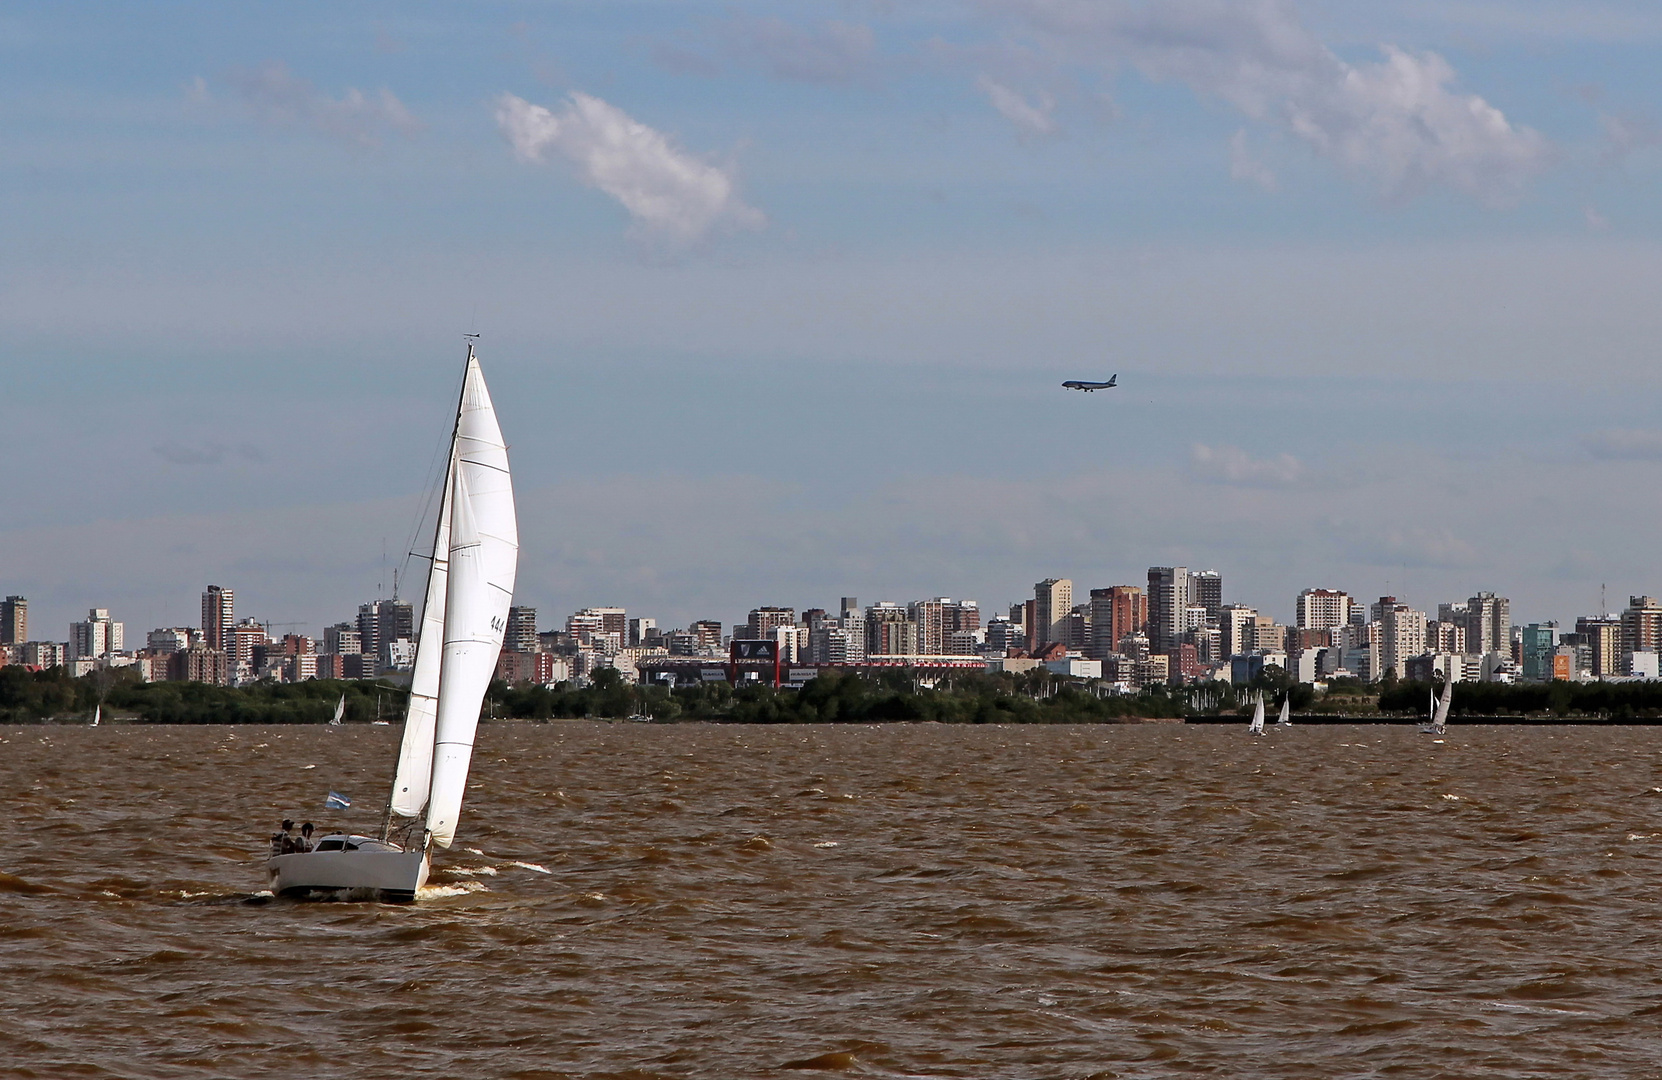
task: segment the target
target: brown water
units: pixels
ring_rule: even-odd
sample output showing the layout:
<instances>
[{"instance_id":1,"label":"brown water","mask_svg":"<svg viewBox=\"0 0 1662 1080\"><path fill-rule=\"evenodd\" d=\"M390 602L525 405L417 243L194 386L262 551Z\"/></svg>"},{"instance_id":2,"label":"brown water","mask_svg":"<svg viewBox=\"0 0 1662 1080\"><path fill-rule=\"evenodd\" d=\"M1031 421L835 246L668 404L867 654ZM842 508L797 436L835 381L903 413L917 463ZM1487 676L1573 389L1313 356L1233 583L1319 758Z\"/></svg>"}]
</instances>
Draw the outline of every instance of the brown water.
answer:
<instances>
[{"instance_id":1,"label":"brown water","mask_svg":"<svg viewBox=\"0 0 1662 1080\"><path fill-rule=\"evenodd\" d=\"M372 829L397 728L0 728L0 1075L54 1077L755 1077L811 1075L969 1077L1633 1077L1662 1075L1662 932L1656 896L1662 873L1662 728L1463 728L1438 744L1406 727L1298 727L1250 740L1239 727L731 727L571 724L484 727L457 847L440 858L429 894L412 906L274 901L261 896L263 840L282 815ZM331 787L358 800L346 814L319 810Z\"/></svg>"}]
</instances>

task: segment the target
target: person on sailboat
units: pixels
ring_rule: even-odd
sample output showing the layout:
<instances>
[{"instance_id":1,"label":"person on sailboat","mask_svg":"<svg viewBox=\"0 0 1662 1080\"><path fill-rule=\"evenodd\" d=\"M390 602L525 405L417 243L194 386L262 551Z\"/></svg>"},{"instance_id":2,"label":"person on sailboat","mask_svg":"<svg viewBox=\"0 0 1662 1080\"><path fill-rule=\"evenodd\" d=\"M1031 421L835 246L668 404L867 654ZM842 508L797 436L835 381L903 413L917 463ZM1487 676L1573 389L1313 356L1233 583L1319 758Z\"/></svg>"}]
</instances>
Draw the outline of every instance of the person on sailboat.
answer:
<instances>
[{"instance_id":1,"label":"person on sailboat","mask_svg":"<svg viewBox=\"0 0 1662 1080\"><path fill-rule=\"evenodd\" d=\"M303 852L309 852L313 850L312 836L314 829L313 824L309 821L302 824L300 831L300 838L296 850Z\"/></svg>"},{"instance_id":2,"label":"person on sailboat","mask_svg":"<svg viewBox=\"0 0 1662 1080\"><path fill-rule=\"evenodd\" d=\"M295 842L293 834L294 822L289 819L284 819L278 832L273 834L270 842L273 855L288 854L295 850Z\"/></svg>"}]
</instances>

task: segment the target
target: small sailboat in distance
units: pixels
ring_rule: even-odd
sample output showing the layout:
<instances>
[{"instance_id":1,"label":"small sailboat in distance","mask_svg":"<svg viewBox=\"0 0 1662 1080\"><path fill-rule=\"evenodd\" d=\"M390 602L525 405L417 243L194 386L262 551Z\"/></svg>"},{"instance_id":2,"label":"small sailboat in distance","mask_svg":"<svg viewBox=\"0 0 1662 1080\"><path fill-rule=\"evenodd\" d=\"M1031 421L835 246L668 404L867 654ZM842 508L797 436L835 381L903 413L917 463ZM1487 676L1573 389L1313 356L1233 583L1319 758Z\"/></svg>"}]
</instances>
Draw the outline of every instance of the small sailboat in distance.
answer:
<instances>
[{"instance_id":1,"label":"small sailboat in distance","mask_svg":"<svg viewBox=\"0 0 1662 1080\"><path fill-rule=\"evenodd\" d=\"M517 569L517 524L507 451L493 406L470 341L433 546L407 712L388 805L378 837L337 832L320 837L312 848L290 852L282 834L273 838L274 849L266 864L271 891L280 895L327 891L409 902L428 878L432 849L451 847L465 790L481 707L501 650ZM400 843L392 838L394 813L407 820Z\"/></svg>"},{"instance_id":2,"label":"small sailboat in distance","mask_svg":"<svg viewBox=\"0 0 1662 1080\"><path fill-rule=\"evenodd\" d=\"M1427 724L1421 728L1421 733L1440 735L1446 734L1446 724L1452 700L1452 691L1453 681L1451 677L1445 681L1442 695L1439 700L1433 693L1433 708L1432 713Z\"/></svg>"},{"instance_id":3,"label":"small sailboat in distance","mask_svg":"<svg viewBox=\"0 0 1662 1080\"><path fill-rule=\"evenodd\" d=\"M1264 728L1266 714L1262 691L1256 694L1254 713L1249 724L1249 734L1257 737L1265 734Z\"/></svg>"},{"instance_id":4,"label":"small sailboat in distance","mask_svg":"<svg viewBox=\"0 0 1662 1080\"><path fill-rule=\"evenodd\" d=\"M1290 689L1284 697L1276 724L1277 727L1291 726L1290 713Z\"/></svg>"},{"instance_id":5,"label":"small sailboat in distance","mask_svg":"<svg viewBox=\"0 0 1662 1080\"><path fill-rule=\"evenodd\" d=\"M95 706L95 712L89 726L95 727L100 725L101 717L101 702Z\"/></svg>"},{"instance_id":6,"label":"small sailboat in distance","mask_svg":"<svg viewBox=\"0 0 1662 1080\"><path fill-rule=\"evenodd\" d=\"M339 726L342 724L345 708L345 695L343 692L338 701L333 715L330 721L328 722L330 726Z\"/></svg>"}]
</instances>

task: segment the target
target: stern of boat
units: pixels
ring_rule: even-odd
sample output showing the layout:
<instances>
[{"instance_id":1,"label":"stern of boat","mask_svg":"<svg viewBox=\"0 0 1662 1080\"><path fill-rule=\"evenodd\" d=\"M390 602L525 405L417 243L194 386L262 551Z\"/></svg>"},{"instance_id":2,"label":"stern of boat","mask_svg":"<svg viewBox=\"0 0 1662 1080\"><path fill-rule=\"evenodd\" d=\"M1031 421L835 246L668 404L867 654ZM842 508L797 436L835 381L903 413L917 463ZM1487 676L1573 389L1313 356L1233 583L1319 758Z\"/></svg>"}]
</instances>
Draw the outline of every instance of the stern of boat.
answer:
<instances>
[{"instance_id":1,"label":"stern of boat","mask_svg":"<svg viewBox=\"0 0 1662 1080\"><path fill-rule=\"evenodd\" d=\"M338 834L321 837L312 851L272 856L265 861L270 891L279 896L337 899L365 899L392 902L411 902L428 879L430 865L426 848L407 850L392 842L361 836Z\"/></svg>"}]
</instances>

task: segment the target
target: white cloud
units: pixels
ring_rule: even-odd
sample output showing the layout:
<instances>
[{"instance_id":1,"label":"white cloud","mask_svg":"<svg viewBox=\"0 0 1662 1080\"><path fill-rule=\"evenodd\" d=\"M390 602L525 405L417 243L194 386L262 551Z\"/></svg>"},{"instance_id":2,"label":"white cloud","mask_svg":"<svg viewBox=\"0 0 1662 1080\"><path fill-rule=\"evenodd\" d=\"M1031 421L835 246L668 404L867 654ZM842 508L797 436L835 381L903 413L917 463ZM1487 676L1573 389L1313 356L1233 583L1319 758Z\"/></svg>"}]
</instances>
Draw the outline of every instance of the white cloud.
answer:
<instances>
[{"instance_id":1,"label":"white cloud","mask_svg":"<svg viewBox=\"0 0 1662 1080\"><path fill-rule=\"evenodd\" d=\"M1611 429L1588 434L1582 437L1580 442L1594 457L1604 460L1662 460L1662 430L1646 429Z\"/></svg>"},{"instance_id":2,"label":"white cloud","mask_svg":"<svg viewBox=\"0 0 1662 1080\"><path fill-rule=\"evenodd\" d=\"M1059 129L1053 115L1056 103L1051 95L1041 91L1032 103L1010 88L987 77L979 79L979 85L995 109L1027 136L1051 136Z\"/></svg>"},{"instance_id":3,"label":"white cloud","mask_svg":"<svg viewBox=\"0 0 1662 1080\"><path fill-rule=\"evenodd\" d=\"M1208 481L1244 486L1275 487L1296 484L1306 476L1306 470L1298 458L1284 453L1268 459L1256 459L1240 448L1228 445L1215 447L1197 443L1191 446L1191 466L1196 475Z\"/></svg>"},{"instance_id":4,"label":"white cloud","mask_svg":"<svg viewBox=\"0 0 1662 1080\"><path fill-rule=\"evenodd\" d=\"M572 162L583 182L608 194L625 207L641 234L683 243L695 241L720 224L759 229L766 221L761 212L743 202L729 173L676 147L666 135L637 121L606 101L575 91L557 112L505 92L498 99L496 122L521 160L538 163L551 148Z\"/></svg>"},{"instance_id":5,"label":"white cloud","mask_svg":"<svg viewBox=\"0 0 1662 1080\"><path fill-rule=\"evenodd\" d=\"M383 132L390 130L407 136L420 132L422 124L390 90L383 88L372 96L350 86L339 99L317 90L309 81L293 76L281 61L271 61L254 70L234 70L225 77L256 120L275 126L302 127L347 143L366 148L376 146ZM206 98L206 86L199 78L189 91L196 99Z\"/></svg>"},{"instance_id":6,"label":"white cloud","mask_svg":"<svg viewBox=\"0 0 1662 1080\"><path fill-rule=\"evenodd\" d=\"M1252 155L1247 145L1247 134L1244 128L1236 132L1230 139L1230 174L1233 180L1253 183L1266 192L1274 192L1277 187L1276 176L1270 168Z\"/></svg>"},{"instance_id":7,"label":"white cloud","mask_svg":"<svg viewBox=\"0 0 1662 1080\"><path fill-rule=\"evenodd\" d=\"M1281 0L1179 0L1145 5L1119 0L1004 0L1004 6L1030 27L1059 59L1113 72L1127 62L1152 80L1183 82L1201 96L1222 100L1253 120L1279 125L1390 198L1407 197L1429 186L1445 186L1494 204L1508 201L1552 161L1552 146L1537 131L1514 124L1481 97L1456 92L1454 71L1441 56L1382 45L1380 62L1352 64L1336 55L1303 27L1291 5Z\"/></svg>"}]
</instances>

